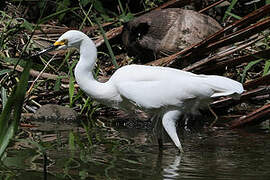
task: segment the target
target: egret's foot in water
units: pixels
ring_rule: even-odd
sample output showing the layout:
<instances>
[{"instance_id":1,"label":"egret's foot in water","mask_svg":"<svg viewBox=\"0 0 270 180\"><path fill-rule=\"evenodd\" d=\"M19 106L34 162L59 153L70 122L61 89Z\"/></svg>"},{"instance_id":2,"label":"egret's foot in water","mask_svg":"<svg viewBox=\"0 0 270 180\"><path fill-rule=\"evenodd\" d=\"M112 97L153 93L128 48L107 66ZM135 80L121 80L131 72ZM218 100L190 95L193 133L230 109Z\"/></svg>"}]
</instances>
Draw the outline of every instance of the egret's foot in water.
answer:
<instances>
[{"instance_id":1,"label":"egret's foot in water","mask_svg":"<svg viewBox=\"0 0 270 180\"><path fill-rule=\"evenodd\" d=\"M179 148L178 146L179 152L180 154L184 154L184 151L181 145Z\"/></svg>"}]
</instances>

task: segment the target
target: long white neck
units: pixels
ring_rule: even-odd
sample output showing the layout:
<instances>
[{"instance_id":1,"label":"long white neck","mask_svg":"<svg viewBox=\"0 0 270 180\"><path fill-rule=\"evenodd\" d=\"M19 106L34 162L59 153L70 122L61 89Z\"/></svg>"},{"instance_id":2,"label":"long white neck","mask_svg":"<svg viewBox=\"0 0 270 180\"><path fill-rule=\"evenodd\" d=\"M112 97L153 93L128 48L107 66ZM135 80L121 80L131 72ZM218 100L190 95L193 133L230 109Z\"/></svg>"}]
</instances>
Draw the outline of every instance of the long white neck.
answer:
<instances>
[{"instance_id":1,"label":"long white neck","mask_svg":"<svg viewBox=\"0 0 270 180\"><path fill-rule=\"evenodd\" d=\"M78 63L75 68L75 78L78 84L82 90L90 96L96 99L104 99L104 95L105 97L107 92L106 89L106 83L101 83L94 79L92 71L93 71L95 63L97 56L97 50L95 45L92 40L88 37L86 36L82 41L79 48L80 54L80 59Z\"/></svg>"}]
</instances>

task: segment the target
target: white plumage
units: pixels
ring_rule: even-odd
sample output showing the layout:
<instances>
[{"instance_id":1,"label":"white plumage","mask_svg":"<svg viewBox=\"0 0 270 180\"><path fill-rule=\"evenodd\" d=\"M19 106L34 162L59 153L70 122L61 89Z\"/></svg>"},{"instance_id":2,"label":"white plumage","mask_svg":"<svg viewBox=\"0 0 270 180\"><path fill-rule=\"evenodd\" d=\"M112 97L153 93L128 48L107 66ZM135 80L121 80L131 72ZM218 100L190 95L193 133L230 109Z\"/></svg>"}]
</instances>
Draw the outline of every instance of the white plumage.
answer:
<instances>
[{"instance_id":1,"label":"white plumage","mask_svg":"<svg viewBox=\"0 0 270 180\"><path fill-rule=\"evenodd\" d=\"M198 75L188 72L166 67L159 67L139 65L128 65L121 68L116 71L107 82L101 83L95 80L92 73L97 55L97 51L94 42L86 35L79 31L72 30L63 34L53 45L61 49L72 47L79 49L80 53L80 59L75 69L75 78L80 87L85 93L106 105L116 108L120 108L129 112L137 108L141 109L155 116L162 116L162 125L177 147L182 152L183 150L177 134L175 124L179 116L184 113L189 113L196 114L198 110L207 107L212 97L216 97L223 96L240 94L244 91L242 84L238 82L225 77L210 75Z\"/></svg>"}]
</instances>

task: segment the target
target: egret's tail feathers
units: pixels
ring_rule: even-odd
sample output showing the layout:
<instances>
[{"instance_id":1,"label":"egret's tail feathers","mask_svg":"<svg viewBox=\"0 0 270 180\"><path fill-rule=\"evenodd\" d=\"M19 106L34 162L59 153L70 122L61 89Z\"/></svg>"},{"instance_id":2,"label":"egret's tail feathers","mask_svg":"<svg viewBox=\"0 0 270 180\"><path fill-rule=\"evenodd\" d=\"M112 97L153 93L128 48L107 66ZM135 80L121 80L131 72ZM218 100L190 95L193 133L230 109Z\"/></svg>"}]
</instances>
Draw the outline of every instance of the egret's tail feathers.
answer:
<instances>
[{"instance_id":1,"label":"egret's tail feathers","mask_svg":"<svg viewBox=\"0 0 270 180\"><path fill-rule=\"evenodd\" d=\"M214 92L212 96L211 97L227 96L231 95L234 98L238 99L241 96L239 96L244 90L242 84L236 81L225 77L217 76L208 76L207 80L206 81L213 90Z\"/></svg>"}]
</instances>

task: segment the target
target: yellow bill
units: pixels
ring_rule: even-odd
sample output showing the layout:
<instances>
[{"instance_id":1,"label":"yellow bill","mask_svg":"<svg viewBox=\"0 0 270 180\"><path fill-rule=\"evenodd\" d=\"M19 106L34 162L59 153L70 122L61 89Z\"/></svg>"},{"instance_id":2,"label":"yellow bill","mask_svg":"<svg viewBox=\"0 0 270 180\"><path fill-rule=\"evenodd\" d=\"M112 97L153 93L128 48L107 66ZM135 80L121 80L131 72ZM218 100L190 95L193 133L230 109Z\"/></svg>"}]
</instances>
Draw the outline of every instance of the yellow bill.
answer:
<instances>
[{"instance_id":1,"label":"yellow bill","mask_svg":"<svg viewBox=\"0 0 270 180\"><path fill-rule=\"evenodd\" d=\"M65 45L65 41L57 41L52 45L56 46L60 46Z\"/></svg>"}]
</instances>

